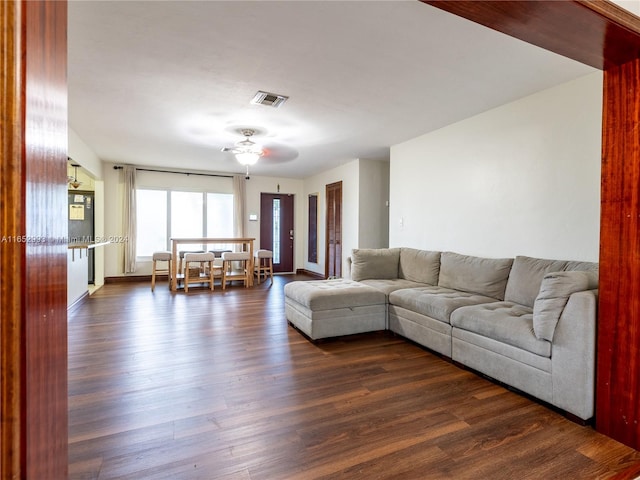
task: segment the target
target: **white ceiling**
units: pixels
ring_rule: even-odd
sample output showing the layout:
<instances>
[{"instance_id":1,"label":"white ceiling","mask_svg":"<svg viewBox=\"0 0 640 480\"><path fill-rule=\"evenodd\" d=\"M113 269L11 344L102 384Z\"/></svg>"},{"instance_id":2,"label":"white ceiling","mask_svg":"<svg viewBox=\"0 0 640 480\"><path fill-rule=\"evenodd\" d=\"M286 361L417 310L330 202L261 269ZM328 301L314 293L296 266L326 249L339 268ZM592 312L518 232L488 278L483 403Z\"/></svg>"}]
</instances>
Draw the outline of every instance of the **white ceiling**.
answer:
<instances>
[{"instance_id":1,"label":"white ceiling","mask_svg":"<svg viewBox=\"0 0 640 480\"><path fill-rule=\"evenodd\" d=\"M267 148L268 155L251 168L252 174L302 178L358 158L388 158L390 146L557 84L591 73L595 70L413 0L392 1L203 1L69 1L69 124L102 160L136 165L221 172L244 172L232 155L219 150L242 139L238 130L246 126L258 130L254 140ZM280 109L248 104L259 89L291 97Z\"/></svg>"}]
</instances>

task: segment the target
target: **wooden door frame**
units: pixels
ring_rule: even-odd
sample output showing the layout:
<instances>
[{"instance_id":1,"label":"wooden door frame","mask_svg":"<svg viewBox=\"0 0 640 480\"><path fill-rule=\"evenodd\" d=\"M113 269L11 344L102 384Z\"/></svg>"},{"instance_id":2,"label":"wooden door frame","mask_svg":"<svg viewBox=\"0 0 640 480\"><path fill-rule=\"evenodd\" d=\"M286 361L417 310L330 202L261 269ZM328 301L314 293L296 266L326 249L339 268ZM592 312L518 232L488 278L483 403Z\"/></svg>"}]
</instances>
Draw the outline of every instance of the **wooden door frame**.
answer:
<instances>
[{"instance_id":1,"label":"wooden door frame","mask_svg":"<svg viewBox=\"0 0 640 480\"><path fill-rule=\"evenodd\" d=\"M67 5L66 1L0 1L0 60L5 89L0 97L0 202L6 206L0 216L0 287L0 398L1 402L0 478L67 478L68 423L67 360L67 181Z\"/></svg>"},{"instance_id":2,"label":"wooden door frame","mask_svg":"<svg viewBox=\"0 0 640 480\"><path fill-rule=\"evenodd\" d=\"M14 287L0 289L1 330L0 339L2 432L0 438L0 477L5 478L27 478L27 458L32 450L43 455L38 460L43 469L56 468L67 458L66 391L61 381L53 402L46 405L37 398L31 399L23 410L22 405L26 397L25 384L29 378L66 377L66 360L61 360L60 336L51 339L40 360L34 358L24 363L25 349L38 348L39 342L28 335L39 334L30 329L24 338L25 321L35 321L31 306L37 299L25 300L24 279L27 262L25 245L16 243L2 251L0 258L0 283ZM610 2L589 2L585 0L573 0L558 2L515 2L441 1L427 2L473 21L581 62L606 70L605 87L609 92L607 98L616 105L603 105L611 121L625 122L622 105L626 105L626 116L638 111L639 99L631 96L623 87L630 79L626 69L615 68L629 62L636 62L640 55L640 20ZM0 2L1 64L12 66L10 71L3 71L7 90L0 100L2 123L13 127L0 131L1 173L0 200L6 205L12 205L20 198L27 213L37 207L27 195L26 187L24 123L25 53L32 43L26 34L27 22L32 33L45 37L45 26L36 19L30 19L30 8L45 9L44 18L49 19L64 14L66 31L66 2L31 2L35 7L16 1ZM622 278L629 286L623 290L602 284L601 305L632 301L627 295L638 285L625 265L638 256L637 248L627 244L621 251L614 237L606 235L601 238L601 251L612 247L616 253L613 262L600 265L603 279ZM597 429L639 449L638 424L619 425L619 418L624 414L630 419L637 418L637 412L607 412L603 406L625 395L625 388L618 381L598 394ZM633 331L636 339L640 332L638 315L617 319L609 312L600 312L598 330L609 329L613 332ZM2 214L0 225L5 236L20 236L35 232L27 230L25 216L16 209ZM627 149L607 152L606 161L623 167L628 160L637 163L640 139L621 132L628 142ZM619 368L636 368L640 362L638 349L604 352L604 344L599 346L599 367L605 353ZM62 413L50 438L30 438L25 419L32 413L32 423L41 420L48 426L57 413ZM57 177L66 175L66 159L55 171L54 179L33 178L33 183L47 192L59 188L64 199L66 187ZM637 186L637 173L621 171L604 175L601 182L622 188L626 180ZM57 313L66 308L66 298L57 291L52 298ZM57 268L63 258L55 248L50 255L43 252L42 260L49 257ZM614 145L615 133L603 129L603 144ZM629 216L634 236L640 221L637 214ZM45 218L44 227L55 227L57 217ZM612 224L615 219L603 211L602 224ZM618 204L618 210L633 206L628 201ZM67 473L55 472L52 478L65 478ZM55 361L47 366L52 347ZM55 280L66 284L65 274ZM606 362L606 369L612 372L613 364ZM56 21L56 33L63 27ZM605 373L599 370L599 384ZM624 157L630 152L634 155L630 160ZM603 203L617 199L606 197ZM34 293L41 285L35 284Z\"/></svg>"},{"instance_id":3,"label":"wooden door frame","mask_svg":"<svg viewBox=\"0 0 640 480\"><path fill-rule=\"evenodd\" d=\"M339 181L329 184L327 184L325 188L325 207L326 211L325 220L325 278L329 278L329 250L330 246L329 239L329 228L330 230L329 222L330 218L329 211L329 190L338 186L340 187L340 212L341 210L340 219L340 246L342 243L342 187L343 181ZM340 272L342 275L342 252L340 258Z\"/></svg>"}]
</instances>

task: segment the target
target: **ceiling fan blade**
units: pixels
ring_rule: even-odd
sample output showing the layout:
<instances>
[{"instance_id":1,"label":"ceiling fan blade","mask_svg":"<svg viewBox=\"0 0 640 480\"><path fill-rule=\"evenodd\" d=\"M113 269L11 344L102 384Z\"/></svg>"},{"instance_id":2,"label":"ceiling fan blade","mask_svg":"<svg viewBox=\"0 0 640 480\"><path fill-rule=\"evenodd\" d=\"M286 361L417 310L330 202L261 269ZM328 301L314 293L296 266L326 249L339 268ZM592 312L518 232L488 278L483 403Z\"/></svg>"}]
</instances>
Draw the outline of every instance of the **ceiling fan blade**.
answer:
<instances>
[{"instance_id":1,"label":"ceiling fan blade","mask_svg":"<svg viewBox=\"0 0 640 480\"><path fill-rule=\"evenodd\" d=\"M288 162L298 157L299 153L298 151L291 147L286 145L272 142L263 146L263 158L269 163L275 164Z\"/></svg>"}]
</instances>

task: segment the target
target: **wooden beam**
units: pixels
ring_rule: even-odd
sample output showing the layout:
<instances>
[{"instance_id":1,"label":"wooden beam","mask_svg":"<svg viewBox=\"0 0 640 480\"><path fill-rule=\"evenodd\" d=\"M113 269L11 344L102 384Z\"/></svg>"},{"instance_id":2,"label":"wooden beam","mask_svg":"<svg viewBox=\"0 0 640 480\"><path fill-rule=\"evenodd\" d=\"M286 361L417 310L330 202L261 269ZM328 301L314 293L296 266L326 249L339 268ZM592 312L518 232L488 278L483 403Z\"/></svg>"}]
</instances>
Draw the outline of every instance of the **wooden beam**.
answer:
<instances>
[{"instance_id":1,"label":"wooden beam","mask_svg":"<svg viewBox=\"0 0 640 480\"><path fill-rule=\"evenodd\" d=\"M583 0L579 1L553 0L528 1L516 0L492 1L462 0L422 0L423 2L537 46L599 69L604 69L611 65L619 65L640 57L640 19L621 7L609 1L595 1Z\"/></svg>"}]
</instances>

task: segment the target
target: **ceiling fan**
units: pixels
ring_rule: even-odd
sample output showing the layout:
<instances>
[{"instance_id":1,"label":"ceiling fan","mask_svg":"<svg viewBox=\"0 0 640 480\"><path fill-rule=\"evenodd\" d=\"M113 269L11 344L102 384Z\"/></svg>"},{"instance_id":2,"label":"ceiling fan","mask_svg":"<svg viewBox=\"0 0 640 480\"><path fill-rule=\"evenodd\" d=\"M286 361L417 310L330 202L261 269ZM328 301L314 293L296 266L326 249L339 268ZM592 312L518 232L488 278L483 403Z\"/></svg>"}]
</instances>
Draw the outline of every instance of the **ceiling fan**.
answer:
<instances>
[{"instance_id":1,"label":"ceiling fan","mask_svg":"<svg viewBox=\"0 0 640 480\"><path fill-rule=\"evenodd\" d=\"M235 143L233 147L225 147L221 148L221 152L230 152L234 154L236 159L241 165L246 166L247 179L249 175L249 166L256 164L261 157L268 159L270 164L276 163L280 163L292 160L298 156L298 152L292 148L284 145L272 142L267 145L259 145L251 139L255 135L265 133L252 128L242 128L237 131L243 135L244 139Z\"/></svg>"},{"instance_id":2,"label":"ceiling fan","mask_svg":"<svg viewBox=\"0 0 640 480\"><path fill-rule=\"evenodd\" d=\"M251 129L242 129L241 132L245 137L245 139L236 143L233 147L223 147L220 151L227 152L233 152L240 164L248 166L250 165L254 165L264 153L263 149L250 139L255 134L255 130Z\"/></svg>"}]
</instances>

